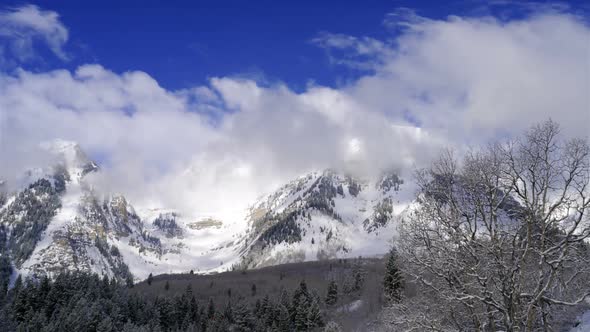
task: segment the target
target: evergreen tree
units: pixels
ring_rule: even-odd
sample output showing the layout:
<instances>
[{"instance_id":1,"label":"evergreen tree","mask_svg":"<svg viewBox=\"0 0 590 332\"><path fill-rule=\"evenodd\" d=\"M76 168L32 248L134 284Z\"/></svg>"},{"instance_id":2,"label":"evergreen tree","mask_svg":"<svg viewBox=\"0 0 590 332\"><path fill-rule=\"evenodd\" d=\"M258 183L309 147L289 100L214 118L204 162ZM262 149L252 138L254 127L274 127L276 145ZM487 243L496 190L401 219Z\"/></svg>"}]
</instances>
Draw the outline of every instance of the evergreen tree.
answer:
<instances>
[{"instance_id":1,"label":"evergreen tree","mask_svg":"<svg viewBox=\"0 0 590 332\"><path fill-rule=\"evenodd\" d=\"M325 302L328 306L332 306L336 304L338 300L338 288L337 284L335 280L331 280L328 286L327 294Z\"/></svg>"},{"instance_id":2,"label":"evergreen tree","mask_svg":"<svg viewBox=\"0 0 590 332\"><path fill-rule=\"evenodd\" d=\"M363 288L364 278L362 269L358 263L354 265L353 272L353 279L352 290L355 291L359 291Z\"/></svg>"},{"instance_id":3,"label":"evergreen tree","mask_svg":"<svg viewBox=\"0 0 590 332\"><path fill-rule=\"evenodd\" d=\"M207 312L207 318L210 320L214 317L215 313L215 305L212 298L210 298L208 303Z\"/></svg>"},{"instance_id":4,"label":"evergreen tree","mask_svg":"<svg viewBox=\"0 0 590 332\"><path fill-rule=\"evenodd\" d=\"M254 327L254 322L255 320L252 313L249 309L247 305L241 300L237 305L235 310L234 319L234 325L237 331L252 331Z\"/></svg>"},{"instance_id":5,"label":"evergreen tree","mask_svg":"<svg viewBox=\"0 0 590 332\"><path fill-rule=\"evenodd\" d=\"M306 331L320 327L323 323L319 300L316 294L311 295L304 280L292 294L283 288L279 304L275 304L267 293L262 299L258 299L255 305L236 294L240 301L228 304L222 314L216 311L212 297L208 306L198 306L190 284L181 295L169 294L165 296L149 297L137 292L131 292L124 284L105 278L99 278L96 274L76 273L59 275L54 282L45 277L38 281L19 281L19 285L8 293L5 304L0 304L0 331L120 331L131 332L166 331L294 331L292 330Z\"/></svg>"},{"instance_id":6,"label":"evergreen tree","mask_svg":"<svg viewBox=\"0 0 590 332\"><path fill-rule=\"evenodd\" d=\"M164 288L167 292L168 291L170 287L169 282L170 281L166 281Z\"/></svg>"},{"instance_id":7,"label":"evergreen tree","mask_svg":"<svg viewBox=\"0 0 590 332\"><path fill-rule=\"evenodd\" d=\"M153 280L153 276L152 273L150 273L147 279L148 286L149 285L151 285Z\"/></svg>"},{"instance_id":8,"label":"evergreen tree","mask_svg":"<svg viewBox=\"0 0 590 332\"><path fill-rule=\"evenodd\" d=\"M301 280L299 287L294 293L292 305L292 310L291 314L294 326L297 331L306 331L308 328L308 318L309 308L311 301L309 292L305 280Z\"/></svg>"},{"instance_id":9,"label":"evergreen tree","mask_svg":"<svg viewBox=\"0 0 590 332\"><path fill-rule=\"evenodd\" d=\"M14 292L14 298L12 308L12 312L14 317L17 322L23 322L27 317L28 310L30 309L30 303L29 303L31 296L30 287L22 286L16 287L15 285Z\"/></svg>"},{"instance_id":10,"label":"evergreen tree","mask_svg":"<svg viewBox=\"0 0 590 332\"><path fill-rule=\"evenodd\" d=\"M299 299L300 297L304 297L308 298L309 296L309 294L306 282L304 281L306 280L302 280L300 283L299 288L295 291L294 296L295 299Z\"/></svg>"},{"instance_id":11,"label":"evergreen tree","mask_svg":"<svg viewBox=\"0 0 590 332\"><path fill-rule=\"evenodd\" d=\"M256 284L252 284L251 288L251 292L252 296L255 296L257 291L257 287Z\"/></svg>"},{"instance_id":12,"label":"evergreen tree","mask_svg":"<svg viewBox=\"0 0 590 332\"><path fill-rule=\"evenodd\" d=\"M307 296L300 296L295 307L294 312L294 317L293 321L296 331L308 331L308 319L310 302Z\"/></svg>"},{"instance_id":13,"label":"evergreen tree","mask_svg":"<svg viewBox=\"0 0 590 332\"><path fill-rule=\"evenodd\" d=\"M184 331L189 332L200 332L197 326L199 325L195 324L192 323L188 325Z\"/></svg>"},{"instance_id":14,"label":"evergreen tree","mask_svg":"<svg viewBox=\"0 0 590 332\"><path fill-rule=\"evenodd\" d=\"M342 329L338 323L332 321L328 323L327 323L323 331L326 332L341 332L342 330Z\"/></svg>"},{"instance_id":15,"label":"evergreen tree","mask_svg":"<svg viewBox=\"0 0 590 332\"><path fill-rule=\"evenodd\" d=\"M323 325L323 320L319 303L319 299L317 295L315 295L311 297L311 302L308 310L307 319L307 325L309 329L313 329L317 327L322 327Z\"/></svg>"},{"instance_id":16,"label":"evergreen tree","mask_svg":"<svg viewBox=\"0 0 590 332\"><path fill-rule=\"evenodd\" d=\"M172 311L172 306L169 299L165 298L156 298L156 304L157 310L159 313L160 323L159 325L164 328L168 326L169 326L169 324L174 322L173 315L172 316L173 309Z\"/></svg>"},{"instance_id":17,"label":"evergreen tree","mask_svg":"<svg viewBox=\"0 0 590 332\"><path fill-rule=\"evenodd\" d=\"M21 275L20 274L18 275L13 288L13 291L16 295L19 292L22 287L22 283L23 284Z\"/></svg>"},{"instance_id":18,"label":"evergreen tree","mask_svg":"<svg viewBox=\"0 0 590 332\"><path fill-rule=\"evenodd\" d=\"M40 284L39 285L39 297L44 300L47 296L49 293L51 288L50 281L49 277L45 275L41 280Z\"/></svg>"},{"instance_id":19,"label":"evergreen tree","mask_svg":"<svg viewBox=\"0 0 590 332\"><path fill-rule=\"evenodd\" d=\"M203 307L201 307L199 311L199 313L200 321L198 326L199 326L201 331L205 331L207 326L207 322L209 321L207 313L205 312L205 308ZM213 314L214 316L214 311Z\"/></svg>"},{"instance_id":20,"label":"evergreen tree","mask_svg":"<svg viewBox=\"0 0 590 332\"><path fill-rule=\"evenodd\" d=\"M181 328L181 330L186 331L190 328L189 327L192 323L192 321L190 313L187 312L184 317L182 321Z\"/></svg>"},{"instance_id":21,"label":"evergreen tree","mask_svg":"<svg viewBox=\"0 0 590 332\"><path fill-rule=\"evenodd\" d=\"M401 298L403 286L403 279L397 263L397 254L393 248L392 248L389 254L388 260L386 266L386 271L384 279L384 291L387 298L391 301L398 302Z\"/></svg>"},{"instance_id":22,"label":"evergreen tree","mask_svg":"<svg viewBox=\"0 0 590 332\"><path fill-rule=\"evenodd\" d=\"M134 280L132 275L130 274L128 274L125 278L125 283L128 288L133 288L134 286Z\"/></svg>"},{"instance_id":23,"label":"evergreen tree","mask_svg":"<svg viewBox=\"0 0 590 332\"><path fill-rule=\"evenodd\" d=\"M191 320L196 323L198 323L200 319L201 315L200 314L200 309L194 296L190 299L190 304L189 308L191 315Z\"/></svg>"},{"instance_id":24,"label":"evergreen tree","mask_svg":"<svg viewBox=\"0 0 590 332\"><path fill-rule=\"evenodd\" d=\"M101 320L96 329L97 332L111 332L115 331L115 328L111 319L109 316L106 316L105 318Z\"/></svg>"},{"instance_id":25,"label":"evergreen tree","mask_svg":"<svg viewBox=\"0 0 590 332\"><path fill-rule=\"evenodd\" d=\"M137 332L141 331L137 326L130 321L128 321L123 325L122 332Z\"/></svg>"},{"instance_id":26,"label":"evergreen tree","mask_svg":"<svg viewBox=\"0 0 590 332\"><path fill-rule=\"evenodd\" d=\"M257 318L260 318L262 315L262 307L260 299L257 299L255 303L254 313Z\"/></svg>"},{"instance_id":27,"label":"evergreen tree","mask_svg":"<svg viewBox=\"0 0 590 332\"><path fill-rule=\"evenodd\" d=\"M289 309L285 304L281 303L278 306L276 313L276 318L274 322L275 322L276 331L290 331L291 329L291 317Z\"/></svg>"},{"instance_id":28,"label":"evergreen tree","mask_svg":"<svg viewBox=\"0 0 590 332\"><path fill-rule=\"evenodd\" d=\"M289 301L291 301L289 293L287 290L283 288L281 291L280 299L280 303L284 305L286 308L290 308L291 302Z\"/></svg>"},{"instance_id":29,"label":"evergreen tree","mask_svg":"<svg viewBox=\"0 0 590 332\"><path fill-rule=\"evenodd\" d=\"M260 319L264 322L265 326L266 326L270 327L276 319L275 309L273 304L271 302L268 294L266 295L265 295L261 302L260 315Z\"/></svg>"},{"instance_id":30,"label":"evergreen tree","mask_svg":"<svg viewBox=\"0 0 590 332\"><path fill-rule=\"evenodd\" d=\"M40 312L35 312L32 316L30 320L27 321L29 322L24 322L21 326L23 325L27 327L22 330L31 331L41 331L45 328L46 324L46 319L44 315Z\"/></svg>"},{"instance_id":31,"label":"evergreen tree","mask_svg":"<svg viewBox=\"0 0 590 332\"><path fill-rule=\"evenodd\" d=\"M292 305L292 300L291 296L287 290L283 288L281 292L280 300L280 304L286 309L289 314L289 321L292 322L294 318L294 311Z\"/></svg>"},{"instance_id":32,"label":"evergreen tree","mask_svg":"<svg viewBox=\"0 0 590 332\"><path fill-rule=\"evenodd\" d=\"M231 301L229 301L225 307L223 315L225 319L229 322L233 322L234 320L234 312Z\"/></svg>"},{"instance_id":33,"label":"evergreen tree","mask_svg":"<svg viewBox=\"0 0 590 332\"><path fill-rule=\"evenodd\" d=\"M192 285L188 284L183 294L181 295L176 304L178 312L179 318L181 318L189 314L192 316L192 312L193 310L192 305L192 301L190 300L194 300L194 294L193 296Z\"/></svg>"}]
</instances>

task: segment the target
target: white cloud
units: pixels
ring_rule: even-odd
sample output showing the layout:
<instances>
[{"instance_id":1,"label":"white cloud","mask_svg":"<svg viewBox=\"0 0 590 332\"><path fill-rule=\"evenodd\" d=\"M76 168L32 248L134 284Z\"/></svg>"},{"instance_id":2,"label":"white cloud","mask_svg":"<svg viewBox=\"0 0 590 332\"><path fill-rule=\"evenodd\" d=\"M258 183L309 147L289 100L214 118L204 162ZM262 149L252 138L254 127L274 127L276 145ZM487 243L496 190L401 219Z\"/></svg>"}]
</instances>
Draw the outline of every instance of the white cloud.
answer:
<instances>
[{"instance_id":1,"label":"white cloud","mask_svg":"<svg viewBox=\"0 0 590 332\"><path fill-rule=\"evenodd\" d=\"M7 57L13 57L19 62L25 62L35 58L34 42L40 41L46 44L46 45L54 55L63 60L67 60L68 56L62 48L68 39L68 30L59 19L59 15L53 11L45 11L34 5L27 5L0 12L0 38L7 41L4 46L0 45L0 54L4 59L4 61L9 61Z\"/></svg>"},{"instance_id":2,"label":"white cloud","mask_svg":"<svg viewBox=\"0 0 590 332\"><path fill-rule=\"evenodd\" d=\"M392 51L385 42L366 36L358 37L341 34L322 32L312 39L311 42L327 51L327 55L332 64L343 65L362 70L374 70L380 65L385 58L392 55Z\"/></svg>"},{"instance_id":3,"label":"white cloud","mask_svg":"<svg viewBox=\"0 0 590 332\"><path fill-rule=\"evenodd\" d=\"M425 24L430 23L434 21L427 18L418 15L413 9L405 7L401 7L391 12L386 15L383 21L383 26L393 29L415 29Z\"/></svg>"},{"instance_id":4,"label":"white cloud","mask_svg":"<svg viewBox=\"0 0 590 332\"><path fill-rule=\"evenodd\" d=\"M60 70L43 73L20 72L0 77L0 121L1 177L9 177L31 161L31 150L38 142L59 137L77 141L103 163L105 190L125 192L135 202L145 202L207 213L227 213L228 201L235 208L244 207L260 194L301 173L327 167L338 167L354 172L370 173L393 167L407 170L430 157L433 150L442 144L466 145L503 135L512 135L533 123L551 117L561 123L568 134L586 135L590 121L590 76L589 49L590 28L576 18L566 14L551 13L535 15L518 21L501 22L491 18L450 18L446 20L412 19L412 25L392 42L324 34L323 46L343 48L371 59L372 72L343 87L310 86L299 94L283 84L261 85L250 79L227 77L212 78L207 86L192 87L179 91L167 91L144 72L114 73L98 65L83 66L72 72Z\"/></svg>"},{"instance_id":5,"label":"white cloud","mask_svg":"<svg viewBox=\"0 0 590 332\"><path fill-rule=\"evenodd\" d=\"M503 22L490 17L476 18L452 17L446 20L417 19L413 16L402 34L389 47L392 54L375 56L383 60L373 75L365 76L344 89L354 100L370 109L389 114L393 118L410 118L424 128L441 131L447 137L459 142L488 139L500 135L513 134L527 127L532 123L551 117L559 121L568 133L574 135L587 135L590 130L590 29L586 23L574 16L550 11L536 14L522 20Z\"/></svg>"},{"instance_id":6,"label":"white cloud","mask_svg":"<svg viewBox=\"0 0 590 332\"><path fill-rule=\"evenodd\" d=\"M0 109L4 110L0 122L0 148L4 151L2 177L13 177L31 164L32 150L39 142L60 138L77 141L92 155L101 157L105 174L95 182L106 190L126 193L134 202L147 202L184 209L199 209L203 211L222 211L230 198L236 208L243 208L261 194L288 180L305 172L330 167L346 167L350 171L370 171L391 166L410 166L399 156L403 153L407 155L420 144L412 132L394 126L382 115L362 109L351 97L340 91L324 87L316 87L298 95L282 85L263 88L249 80L226 78L212 78L210 87L194 89L191 97L163 89L148 75L141 72L113 73L97 65L86 65L73 72L61 70L37 74L20 70L16 76L3 76L0 91ZM194 104L211 103L212 96L218 96L215 102L222 109L228 109L220 123L213 125L206 114L194 111ZM350 158L348 144L350 136L363 139L362 152L366 159Z\"/></svg>"}]
</instances>

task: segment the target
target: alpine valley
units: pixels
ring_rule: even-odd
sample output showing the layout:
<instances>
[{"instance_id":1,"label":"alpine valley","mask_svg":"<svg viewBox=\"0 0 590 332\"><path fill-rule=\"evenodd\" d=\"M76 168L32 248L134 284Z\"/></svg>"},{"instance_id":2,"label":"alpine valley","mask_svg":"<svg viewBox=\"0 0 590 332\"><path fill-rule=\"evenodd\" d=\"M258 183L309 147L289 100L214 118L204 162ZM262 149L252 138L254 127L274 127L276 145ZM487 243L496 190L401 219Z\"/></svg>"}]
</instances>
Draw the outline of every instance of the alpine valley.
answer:
<instances>
[{"instance_id":1,"label":"alpine valley","mask_svg":"<svg viewBox=\"0 0 590 332\"><path fill-rule=\"evenodd\" d=\"M215 214L207 215L196 211L190 214L160 207L135 206L122 194L99 194L86 178L101 171L100 165L92 161L76 143L60 140L42 145L58 162L46 169L27 170L19 189L3 191L0 183L0 250L4 265L11 265L13 275L37 278L43 275L56 276L61 272L74 270L92 272L122 280L143 280L150 274L194 272L209 273L238 268L254 268L287 263L362 256L369 257L382 256L388 252L399 220L408 208L414 193L396 172L387 172L373 178L361 179L333 170L321 170L298 177L256 200L238 219L224 220Z\"/></svg>"}]
</instances>

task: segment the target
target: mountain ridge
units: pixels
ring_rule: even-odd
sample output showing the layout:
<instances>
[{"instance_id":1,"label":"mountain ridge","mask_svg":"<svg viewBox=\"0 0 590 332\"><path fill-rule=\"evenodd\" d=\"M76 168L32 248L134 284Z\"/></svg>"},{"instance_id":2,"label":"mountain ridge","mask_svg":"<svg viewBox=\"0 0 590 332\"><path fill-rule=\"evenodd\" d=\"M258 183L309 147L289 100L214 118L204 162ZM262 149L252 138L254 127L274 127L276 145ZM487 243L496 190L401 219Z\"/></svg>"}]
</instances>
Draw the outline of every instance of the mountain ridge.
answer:
<instances>
[{"instance_id":1,"label":"mountain ridge","mask_svg":"<svg viewBox=\"0 0 590 332\"><path fill-rule=\"evenodd\" d=\"M395 172L385 173L377 179L359 179L331 169L313 172L289 182L253 203L247 214L242 230L225 221L209 217L197 219L171 209L136 208L122 195L100 195L84 180L87 174L100 172L100 166L90 159L76 143L59 140L52 143L45 143L42 147L56 156L56 163L47 169L38 170L36 181L8 196L0 208L1 254L9 256L15 272L32 277L44 275L54 276L63 271L76 270L95 272L112 278L142 280L149 274L184 272L194 270L201 274L238 268L252 268L286 263L347 257L381 255L386 253L395 232L395 219L400 216L409 203L403 189L404 183Z\"/></svg>"}]
</instances>

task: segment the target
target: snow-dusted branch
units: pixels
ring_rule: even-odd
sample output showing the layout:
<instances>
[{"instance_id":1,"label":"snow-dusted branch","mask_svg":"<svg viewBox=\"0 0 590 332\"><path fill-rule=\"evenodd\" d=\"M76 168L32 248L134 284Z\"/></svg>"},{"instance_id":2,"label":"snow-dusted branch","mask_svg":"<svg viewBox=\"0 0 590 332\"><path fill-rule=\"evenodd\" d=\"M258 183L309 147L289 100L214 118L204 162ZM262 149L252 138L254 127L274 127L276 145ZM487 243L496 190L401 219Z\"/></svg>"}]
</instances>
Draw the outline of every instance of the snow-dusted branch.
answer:
<instances>
[{"instance_id":1,"label":"snow-dusted branch","mask_svg":"<svg viewBox=\"0 0 590 332\"><path fill-rule=\"evenodd\" d=\"M397 319L408 327L419 326L425 329L492 330L518 331L547 330L551 328L552 313L556 307L578 305L590 295L590 248L585 240L590 236L590 221L588 217L590 176L590 148L587 140L575 139L562 142L557 124L549 120L532 128L520 139L511 142L492 144L477 151L471 151L459 162L451 151L444 151L430 169L417 171L416 176L420 191L417 208L402 223L398 247L404 263L404 272L417 284L423 287L416 297L428 296L430 301L411 300L421 308L413 308L427 315L437 329L411 323L417 316L404 321L404 314L400 311Z\"/></svg>"}]
</instances>

